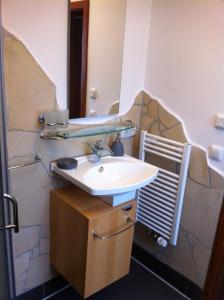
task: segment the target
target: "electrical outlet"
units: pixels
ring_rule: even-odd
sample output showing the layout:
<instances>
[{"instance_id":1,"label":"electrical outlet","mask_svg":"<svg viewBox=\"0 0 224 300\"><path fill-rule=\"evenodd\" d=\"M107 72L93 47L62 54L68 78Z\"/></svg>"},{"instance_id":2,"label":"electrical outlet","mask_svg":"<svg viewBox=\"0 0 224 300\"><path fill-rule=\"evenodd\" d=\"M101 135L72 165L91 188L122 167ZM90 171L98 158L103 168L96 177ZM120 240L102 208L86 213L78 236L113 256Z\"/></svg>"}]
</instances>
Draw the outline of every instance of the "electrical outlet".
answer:
<instances>
[{"instance_id":1,"label":"electrical outlet","mask_svg":"<svg viewBox=\"0 0 224 300\"><path fill-rule=\"evenodd\" d=\"M217 114L216 116L215 127L217 128L224 129L224 114Z\"/></svg>"},{"instance_id":2,"label":"electrical outlet","mask_svg":"<svg viewBox=\"0 0 224 300\"><path fill-rule=\"evenodd\" d=\"M210 145L209 148L209 157L212 159L216 159L214 160L221 161L223 159L224 151L224 149L220 146L214 145Z\"/></svg>"},{"instance_id":3,"label":"electrical outlet","mask_svg":"<svg viewBox=\"0 0 224 300\"><path fill-rule=\"evenodd\" d=\"M90 91L90 98L96 100L97 98L97 93L98 95L97 90L98 89L92 88L91 88Z\"/></svg>"},{"instance_id":4,"label":"electrical outlet","mask_svg":"<svg viewBox=\"0 0 224 300\"><path fill-rule=\"evenodd\" d=\"M135 127L133 128L132 128L121 131L121 138L128 138L132 137L136 135L136 132L137 128Z\"/></svg>"}]
</instances>

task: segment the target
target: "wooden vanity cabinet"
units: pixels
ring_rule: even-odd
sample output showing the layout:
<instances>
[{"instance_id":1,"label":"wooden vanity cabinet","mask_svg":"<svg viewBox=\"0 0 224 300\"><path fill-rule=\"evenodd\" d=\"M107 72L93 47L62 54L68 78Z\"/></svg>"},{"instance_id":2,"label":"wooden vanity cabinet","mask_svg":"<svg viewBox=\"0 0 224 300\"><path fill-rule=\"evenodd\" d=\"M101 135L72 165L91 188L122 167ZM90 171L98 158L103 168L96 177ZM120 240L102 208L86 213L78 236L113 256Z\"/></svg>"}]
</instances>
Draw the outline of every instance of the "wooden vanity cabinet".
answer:
<instances>
[{"instance_id":1,"label":"wooden vanity cabinet","mask_svg":"<svg viewBox=\"0 0 224 300\"><path fill-rule=\"evenodd\" d=\"M136 213L136 201L131 201L119 206L113 207L109 205L99 198L88 194L77 187L71 185L66 187L51 191L51 263L56 270L69 281L79 294L85 298L100 290L129 273L133 235L134 228L133 223Z\"/></svg>"}]
</instances>

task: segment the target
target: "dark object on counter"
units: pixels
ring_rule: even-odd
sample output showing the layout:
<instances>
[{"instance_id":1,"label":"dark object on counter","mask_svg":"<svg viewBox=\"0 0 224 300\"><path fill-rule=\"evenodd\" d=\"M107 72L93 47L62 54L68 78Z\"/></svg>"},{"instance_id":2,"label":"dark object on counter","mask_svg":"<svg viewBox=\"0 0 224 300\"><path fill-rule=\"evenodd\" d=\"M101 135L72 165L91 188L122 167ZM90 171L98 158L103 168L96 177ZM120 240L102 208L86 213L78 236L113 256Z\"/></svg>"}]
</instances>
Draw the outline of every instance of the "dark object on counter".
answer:
<instances>
[{"instance_id":1,"label":"dark object on counter","mask_svg":"<svg viewBox=\"0 0 224 300\"><path fill-rule=\"evenodd\" d=\"M72 158L61 158L56 161L57 165L60 169L67 170L71 170L76 168L78 164L78 161L76 159Z\"/></svg>"},{"instance_id":2,"label":"dark object on counter","mask_svg":"<svg viewBox=\"0 0 224 300\"><path fill-rule=\"evenodd\" d=\"M124 147L122 143L121 142L121 138L120 140L121 134L119 133L117 133L117 137L115 141L112 143L111 147L112 153L113 151L113 156L124 156Z\"/></svg>"}]
</instances>

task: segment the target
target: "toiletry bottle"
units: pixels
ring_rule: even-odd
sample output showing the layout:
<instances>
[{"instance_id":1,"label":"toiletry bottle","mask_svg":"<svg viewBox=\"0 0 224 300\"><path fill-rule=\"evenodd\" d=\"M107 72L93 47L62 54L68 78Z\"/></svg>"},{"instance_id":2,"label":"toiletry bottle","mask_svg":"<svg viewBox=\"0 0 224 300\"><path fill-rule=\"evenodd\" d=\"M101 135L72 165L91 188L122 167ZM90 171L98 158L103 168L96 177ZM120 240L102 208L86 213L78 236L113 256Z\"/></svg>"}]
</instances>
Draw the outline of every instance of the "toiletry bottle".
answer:
<instances>
[{"instance_id":1,"label":"toiletry bottle","mask_svg":"<svg viewBox=\"0 0 224 300\"><path fill-rule=\"evenodd\" d=\"M113 151L113 156L124 156L124 148L122 143L121 142L121 134L119 133L117 133L117 137L115 141L113 142L111 146L111 150Z\"/></svg>"}]
</instances>

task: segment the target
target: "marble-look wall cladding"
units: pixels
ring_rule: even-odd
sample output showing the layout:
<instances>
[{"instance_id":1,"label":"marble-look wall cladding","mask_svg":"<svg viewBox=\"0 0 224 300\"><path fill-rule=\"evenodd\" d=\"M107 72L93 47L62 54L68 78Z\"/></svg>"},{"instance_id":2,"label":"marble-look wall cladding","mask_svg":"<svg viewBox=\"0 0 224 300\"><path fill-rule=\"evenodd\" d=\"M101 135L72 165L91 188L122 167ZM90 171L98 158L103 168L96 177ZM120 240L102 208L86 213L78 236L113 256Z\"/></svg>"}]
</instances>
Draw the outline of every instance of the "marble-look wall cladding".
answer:
<instances>
[{"instance_id":1,"label":"marble-look wall cladding","mask_svg":"<svg viewBox=\"0 0 224 300\"><path fill-rule=\"evenodd\" d=\"M15 130L36 131L39 127L38 120L38 116L41 112L56 109L56 97L55 93L56 89L54 85L42 70L22 42L21 42L11 34L4 30L4 57L5 79L5 88L7 100L8 114L8 126L10 130L15 129Z\"/></svg>"},{"instance_id":2,"label":"marble-look wall cladding","mask_svg":"<svg viewBox=\"0 0 224 300\"><path fill-rule=\"evenodd\" d=\"M115 135L106 136L106 135L62 141L48 141L40 139L40 126L38 123L38 117L41 112L55 109L56 105L56 100L55 87L43 71L23 44L11 34L4 32L4 51L5 83L8 119L8 157L10 166L14 166L23 162L30 161L35 155L39 155L40 161L32 165L17 169L10 169L11 192L18 201L19 211L20 232L13 235L14 260L17 296L49 280L57 274L51 267L49 259L50 233L50 190L60 187L68 183L58 177L51 174L49 167L51 161L61 157L82 155L92 152L87 145L87 141L93 140L102 139L109 143L115 138ZM127 116L128 119L133 118L140 113L138 104L136 111L135 106L130 112L131 116ZM128 139L125 144L128 153L132 154L132 140Z\"/></svg>"},{"instance_id":3,"label":"marble-look wall cladding","mask_svg":"<svg viewBox=\"0 0 224 300\"><path fill-rule=\"evenodd\" d=\"M135 237L135 242L161 261L179 272L203 288L205 280L217 224L224 193L224 178L208 166L206 152L198 147L193 146L191 154L187 184L186 188L178 243L176 247L169 246L165 249L159 247L151 237L148 229L142 225L136 226ZM140 130L146 130L151 133L167 138L173 139L180 142L187 142L181 121L167 111L156 99L152 99L147 93L143 93L141 115ZM173 163L168 163L164 160L151 155L146 157L146 161L164 167L173 171L177 166Z\"/></svg>"},{"instance_id":4,"label":"marble-look wall cladding","mask_svg":"<svg viewBox=\"0 0 224 300\"><path fill-rule=\"evenodd\" d=\"M14 166L23 162L29 161L38 153L36 148L39 143L39 129L38 119L39 113L45 110L53 110L56 106L55 87L33 58L24 45L12 35L5 31L4 34L4 53L5 85L7 106L8 122L8 153L9 165ZM20 232L13 235L14 260L17 295L22 293L39 285L55 276L55 271L51 269L49 261L49 243L50 239L49 228L49 191L54 188L61 185L61 182L49 176L47 166L41 161L36 164L21 168L10 170L11 191L18 201L19 212Z\"/></svg>"}]
</instances>

